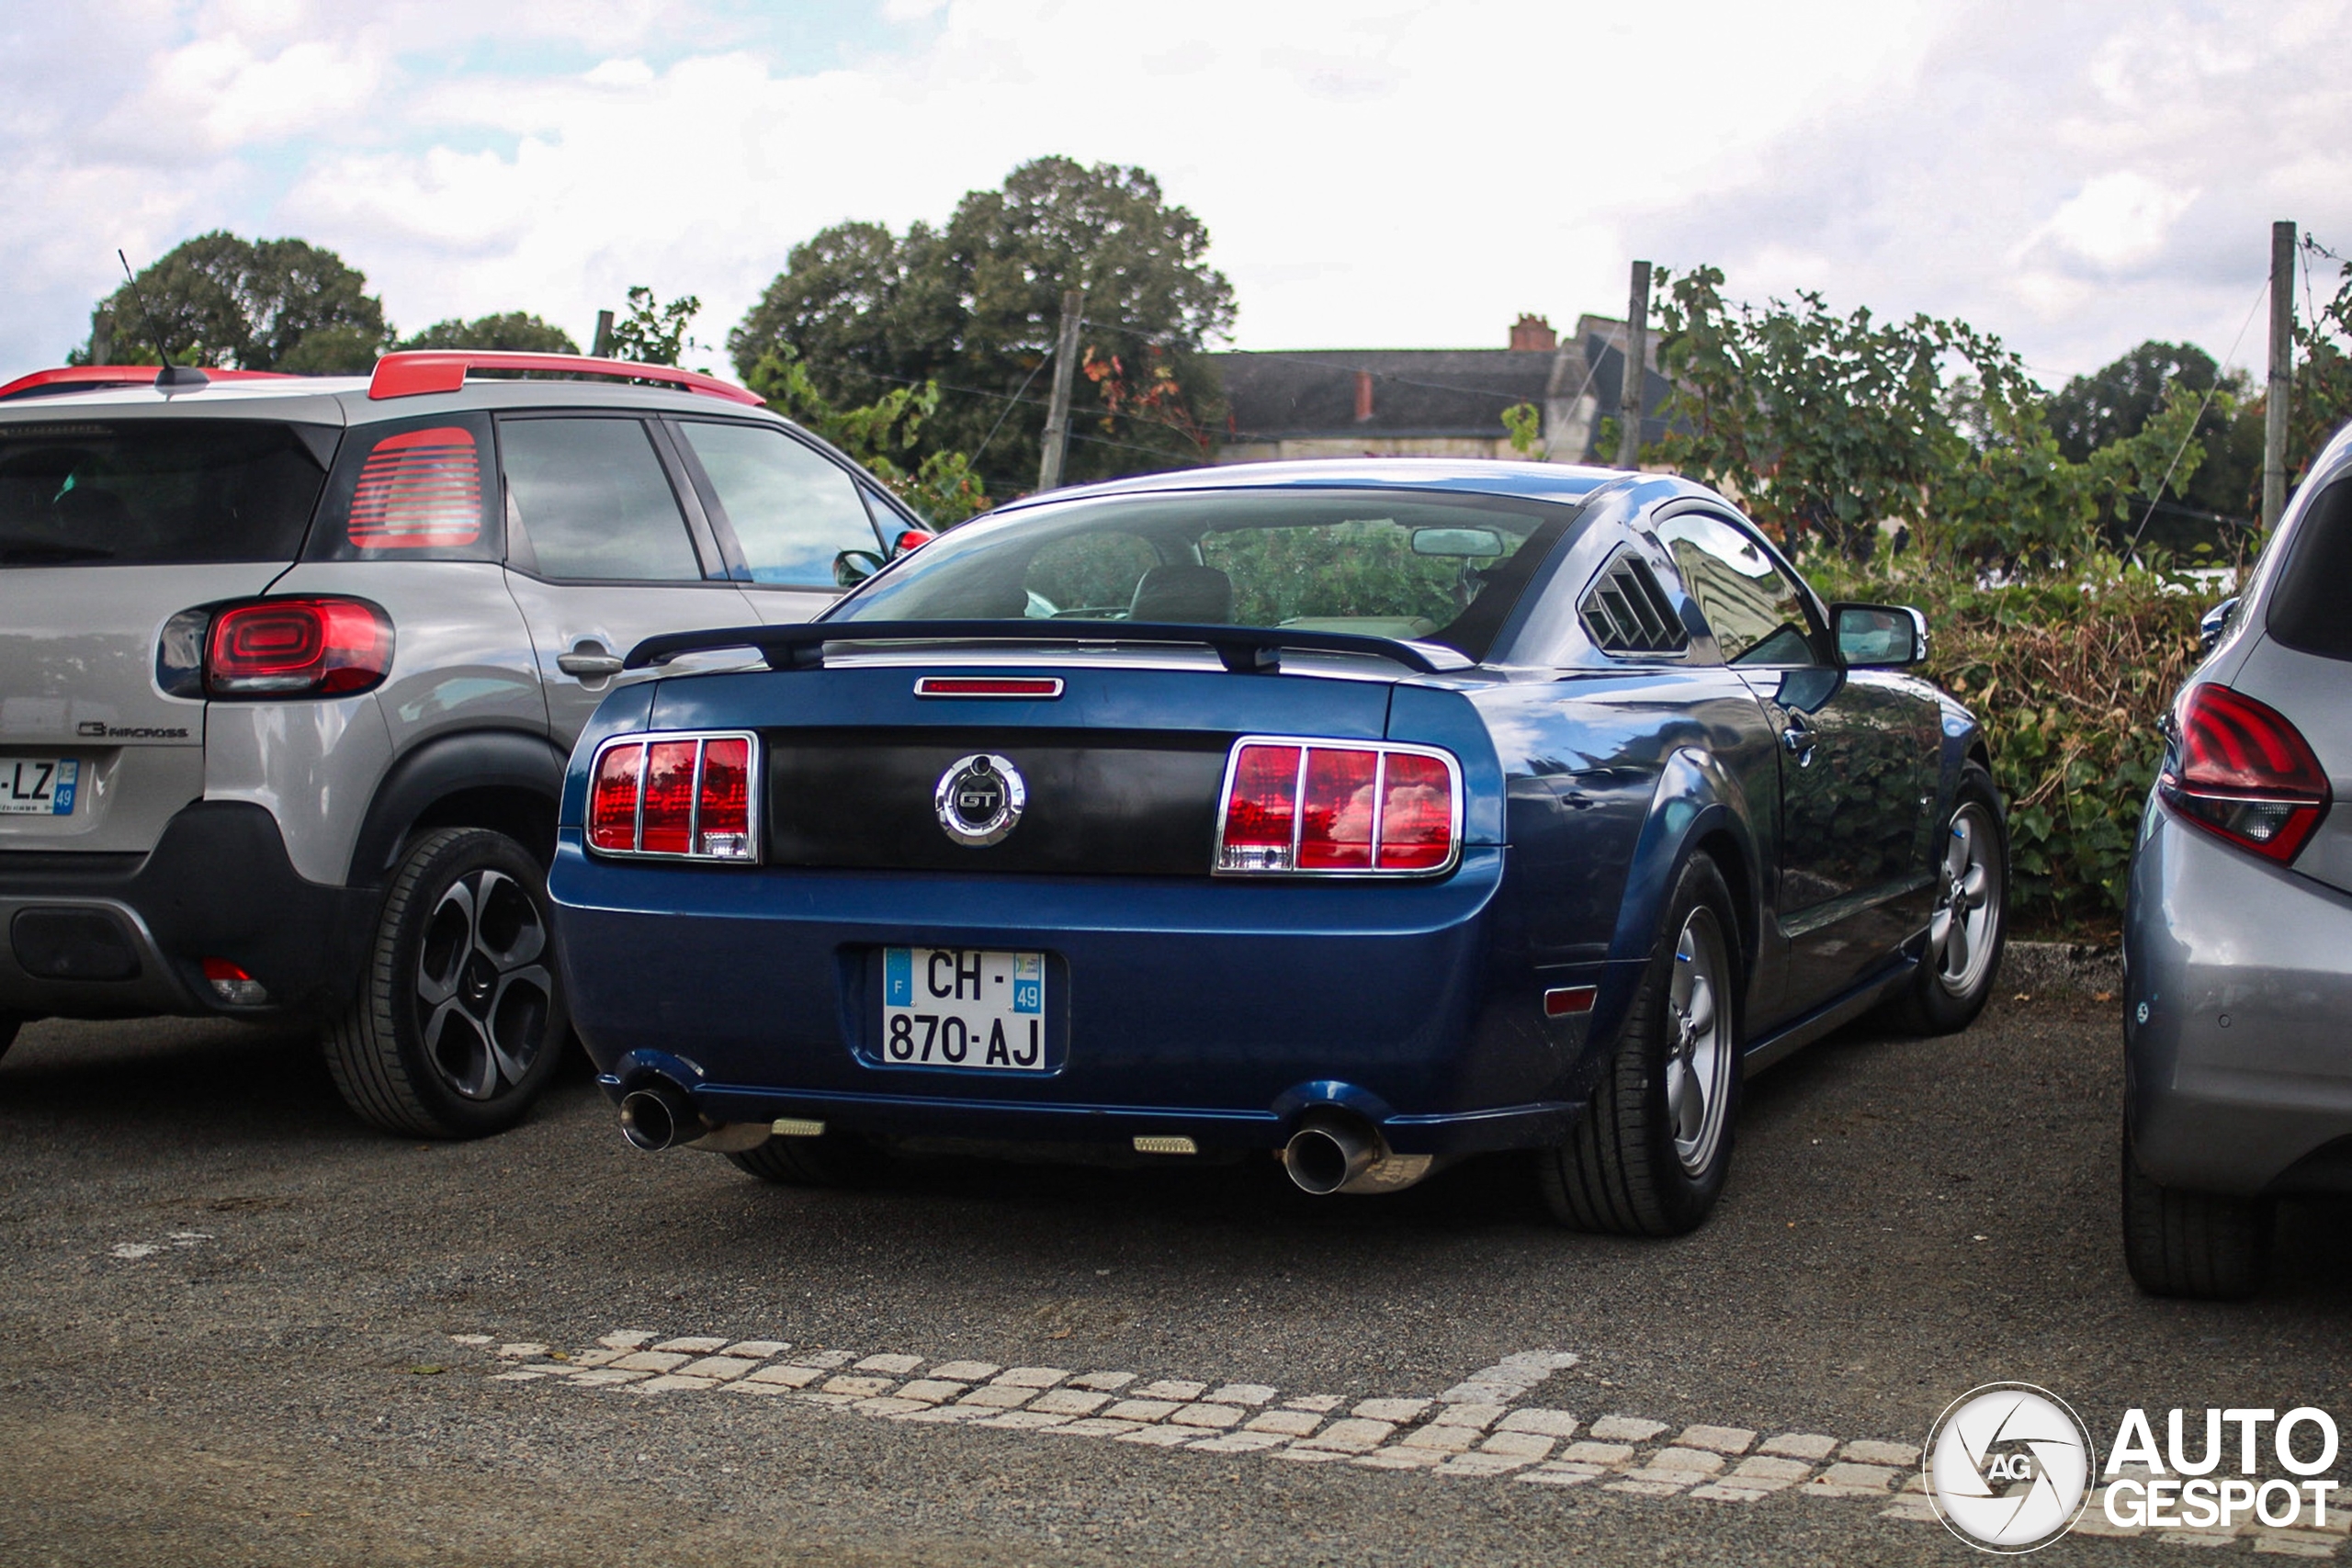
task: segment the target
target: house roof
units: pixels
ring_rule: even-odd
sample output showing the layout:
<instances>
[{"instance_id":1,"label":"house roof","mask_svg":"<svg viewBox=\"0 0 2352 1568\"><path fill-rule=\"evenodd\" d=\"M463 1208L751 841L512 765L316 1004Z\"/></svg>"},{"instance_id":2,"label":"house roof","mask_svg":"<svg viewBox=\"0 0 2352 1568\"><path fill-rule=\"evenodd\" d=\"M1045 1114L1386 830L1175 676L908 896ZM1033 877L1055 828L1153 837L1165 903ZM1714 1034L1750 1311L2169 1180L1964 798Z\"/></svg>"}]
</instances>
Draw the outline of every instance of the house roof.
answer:
<instances>
[{"instance_id":1,"label":"house roof","mask_svg":"<svg viewBox=\"0 0 2352 1568\"><path fill-rule=\"evenodd\" d=\"M1517 402L1544 403L1557 355L1555 352L1498 350L1347 350L1221 354L1216 356L1231 412L1231 439L1267 440L1321 435L1498 437L1504 431L1500 412ZM1370 378L1370 418L1358 418L1360 380Z\"/></svg>"}]
</instances>

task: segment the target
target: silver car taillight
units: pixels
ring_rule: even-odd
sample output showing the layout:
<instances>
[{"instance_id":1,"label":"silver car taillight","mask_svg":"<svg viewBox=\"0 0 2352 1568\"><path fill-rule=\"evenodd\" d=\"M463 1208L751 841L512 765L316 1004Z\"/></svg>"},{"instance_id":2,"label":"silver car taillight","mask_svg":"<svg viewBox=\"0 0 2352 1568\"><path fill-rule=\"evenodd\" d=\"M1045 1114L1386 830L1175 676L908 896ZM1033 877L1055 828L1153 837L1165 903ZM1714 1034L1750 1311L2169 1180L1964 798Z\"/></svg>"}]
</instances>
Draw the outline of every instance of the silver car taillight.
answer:
<instances>
[{"instance_id":1,"label":"silver car taillight","mask_svg":"<svg viewBox=\"0 0 2352 1568\"><path fill-rule=\"evenodd\" d=\"M589 847L599 854L745 863L757 861L756 803L760 750L756 737L745 731L631 735L605 740L596 751L591 778L586 835Z\"/></svg>"}]
</instances>

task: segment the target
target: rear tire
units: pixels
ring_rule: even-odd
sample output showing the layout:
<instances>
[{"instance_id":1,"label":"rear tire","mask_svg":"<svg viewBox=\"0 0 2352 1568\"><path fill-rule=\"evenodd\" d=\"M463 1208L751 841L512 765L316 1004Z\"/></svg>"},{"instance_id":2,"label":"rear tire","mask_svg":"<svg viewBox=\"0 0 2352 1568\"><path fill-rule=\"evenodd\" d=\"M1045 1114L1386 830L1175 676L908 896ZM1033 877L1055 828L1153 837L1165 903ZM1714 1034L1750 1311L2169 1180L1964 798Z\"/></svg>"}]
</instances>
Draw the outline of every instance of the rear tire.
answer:
<instances>
[{"instance_id":1,"label":"rear tire","mask_svg":"<svg viewBox=\"0 0 2352 1568\"><path fill-rule=\"evenodd\" d=\"M1983 1011L1996 984L2006 942L2009 859L2004 813L1991 774L1973 761L1964 765L1951 811L1945 819L1933 865L1937 893L1926 947L1911 983L1884 1010L1886 1020L1905 1032L1930 1037L1963 1031Z\"/></svg>"},{"instance_id":2,"label":"rear tire","mask_svg":"<svg viewBox=\"0 0 2352 1568\"><path fill-rule=\"evenodd\" d=\"M2274 1216L2273 1205L2266 1201L2187 1191L2160 1185L2140 1169L2127 1126L2122 1147L2122 1230L2127 1268L2140 1288L2152 1295L2234 1301L2254 1295L2264 1280Z\"/></svg>"},{"instance_id":3,"label":"rear tire","mask_svg":"<svg viewBox=\"0 0 2352 1568\"><path fill-rule=\"evenodd\" d=\"M1561 1146L1538 1155L1539 1186L1555 1218L1581 1231L1655 1236L1681 1235L1702 1224L1720 1196L1728 1170L1741 1077L1738 1058L1736 921L1727 888L1715 862L1702 854L1682 868L1643 979L1628 1011L1623 1037L1585 1113Z\"/></svg>"},{"instance_id":4,"label":"rear tire","mask_svg":"<svg viewBox=\"0 0 2352 1568\"><path fill-rule=\"evenodd\" d=\"M516 840L485 829L445 829L425 833L408 849L387 894L356 998L348 1011L322 1032L322 1050L338 1090L355 1113L387 1133L435 1138L472 1138L500 1132L518 1122L555 1073L570 1024L555 960L543 871Z\"/></svg>"},{"instance_id":5,"label":"rear tire","mask_svg":"<svg viewBox=\"0 0 2352 1568\"><path fill-rule=\"evenodd\" d=\"M862 1186L876 1180L887 1167L888 1158L870 1143L849 1134L832 1133L820 1137L773 1137L751 1150L727 1154L727 1158L741 1169L764 1182L780 1185L820 1188Z\"/></svg>"}]
</instances>

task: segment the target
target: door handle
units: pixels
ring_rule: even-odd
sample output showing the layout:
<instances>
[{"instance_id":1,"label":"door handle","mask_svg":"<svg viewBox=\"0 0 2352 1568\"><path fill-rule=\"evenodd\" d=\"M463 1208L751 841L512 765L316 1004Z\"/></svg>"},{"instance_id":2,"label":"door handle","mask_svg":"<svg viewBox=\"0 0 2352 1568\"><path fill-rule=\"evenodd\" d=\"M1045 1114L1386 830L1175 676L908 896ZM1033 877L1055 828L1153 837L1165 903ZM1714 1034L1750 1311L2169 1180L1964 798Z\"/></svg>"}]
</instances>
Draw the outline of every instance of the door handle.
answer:
<instances>
[{"instance_id":1,"label":"door handle","mask_svg":"<svg viewBox=\"0 0 2352 1568\"><path fill-rule=\"evenodd\" d=\"M1783 747L1796 759L1800 767L1809 767L1817 740L1817 731L1798 715L1791 714L1787 726L1781 731Z\"/></svg>"},{"instance_id":2,"label":"door handle","mask_svg":"<svg viewBox=\"0 0 2352 1568\"><path fill-rule=\"evenodd\" d=\"M599 642L583 639L570 651L560 655L556 662L561 671L585 681L607 678L621 673L625 661Z\"/></svg>"}]
</instances>

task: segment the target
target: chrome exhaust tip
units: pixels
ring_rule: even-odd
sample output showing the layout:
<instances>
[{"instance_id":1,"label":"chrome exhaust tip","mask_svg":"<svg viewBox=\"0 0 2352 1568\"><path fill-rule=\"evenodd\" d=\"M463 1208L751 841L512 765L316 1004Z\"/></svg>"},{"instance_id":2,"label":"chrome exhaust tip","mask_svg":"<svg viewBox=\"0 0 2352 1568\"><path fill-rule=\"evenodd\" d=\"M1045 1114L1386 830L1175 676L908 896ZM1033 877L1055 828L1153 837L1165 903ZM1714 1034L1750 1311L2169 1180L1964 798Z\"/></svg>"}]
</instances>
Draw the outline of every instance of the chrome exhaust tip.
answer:
<instances>
[{"instance_id":1,"label":"chrome exhaust tip","mask_svg":"<svg viewBox=\"0 0 2352 1568\"><path fill-rule=\"evenodd\" d=\"M1382 1154L1375 1134L1353 1121L1336 1116L1320 1116L1306 1121L1292 1136L1282 1152L1284 1167L1295 1185L1309 1194L1327 1195L1342 1191L1371 1170Z\"/></svg>"},{"instance_id":2,"label":"chrome exhaust tip","mask_svg":"<svg viewBox=\"0 0 2352 1568\"><path fill-rule=\"evenodd\" d=\"M634 1090L624 1096L619 1106L622 1134L631 1145L647 1152L661 1152L702 1134L706 1129L684 1093L664 1083Z\"/></svg>"}]
</instances>

